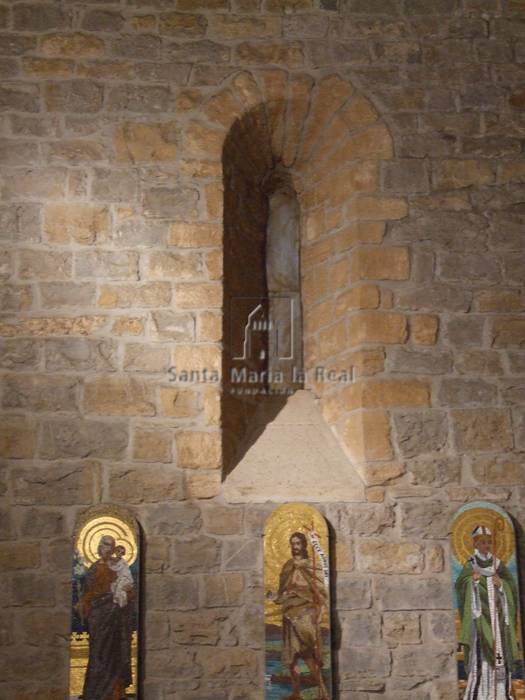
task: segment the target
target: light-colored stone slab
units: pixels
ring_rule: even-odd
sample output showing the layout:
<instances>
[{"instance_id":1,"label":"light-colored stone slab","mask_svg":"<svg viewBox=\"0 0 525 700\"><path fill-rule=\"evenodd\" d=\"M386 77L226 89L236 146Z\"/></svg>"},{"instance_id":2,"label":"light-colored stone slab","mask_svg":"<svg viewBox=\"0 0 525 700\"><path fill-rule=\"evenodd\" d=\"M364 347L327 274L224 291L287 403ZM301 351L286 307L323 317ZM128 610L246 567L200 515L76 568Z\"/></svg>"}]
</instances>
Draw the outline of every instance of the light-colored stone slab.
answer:
<instances>
[{"instance_id":1,"label":"light-colored stone slab","mask_svg":"<svg viewBox=\"0 0 525 700\"><path fill-rule=\"evenodd\" d=\"M227 501L234 503L253 502L284 502L303 500L311 502L365 501L363 483L323 418L317 401L311 392L301 389L293 394L273 420L266 425L259 437L248 449L241 460L223 483L223 493ZM255 420L254 432L260 432L272 400L265 396Z\"/></svg>"}]
</instances>

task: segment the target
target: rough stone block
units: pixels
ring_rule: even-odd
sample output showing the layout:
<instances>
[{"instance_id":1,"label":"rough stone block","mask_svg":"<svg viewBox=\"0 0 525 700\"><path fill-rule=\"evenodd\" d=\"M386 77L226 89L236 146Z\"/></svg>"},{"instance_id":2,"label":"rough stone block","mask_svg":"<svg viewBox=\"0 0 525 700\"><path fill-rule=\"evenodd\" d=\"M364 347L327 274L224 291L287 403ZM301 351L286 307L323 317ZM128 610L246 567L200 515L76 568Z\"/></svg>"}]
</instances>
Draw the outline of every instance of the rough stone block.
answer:
<instances>
[{"instance_id":1,"label":"rough stone block","mask_svg":"<svg viewBox=\"0 0 525 700\"><path fill-rule=\"evenodd\" d=\"M207 533L213 535L237 535L242 534L243 522L243 508L233 508L226 506L214 505L203 509L203 514L204 528Z\"/></svg>"},{"instance_id":2,"label":"rough stone block","mask_svg":"<svg viewBox=\"0 0 525 700\"><path fill-rule=\"evenodd\" d=\"M195 41L179 43L175 42L166 47L167 57L177 62L182 62L186 61L190 55L195 63L222 64L227 63L230 59L231 50L228 46L207 40Z\"/></svg>"},{"instance_id":3,"label":"rough stone block","mask_svg":"<svg viewBox=\"0 0 525 700\"><path fill-rule=\"evenodd\" d=\"M197 609L199 598L198 579L194 576L175 576L168 573L164 573L161 575L153 575L149 578L147 603L156 609L165 610L192 610Z\"/></svg>"},{"instance_id":4,"label":"rough stone block","mask_svg":"<svg viewBox=\"0 0 525 700\"><path fill-rule=\"evenodd\" d=\"M444 406L467 405L471 404L492 405L496 403L497 397L497 386L480 379L463 379L456 378L452 379L443 379L438 396L439 402Z\"/></svg>"},{"instance_id":5,"label":"rough stone block","mask_svg":"<svg viewBox=\"0 0 525 700\"><path fill-rule=\"evenodd\" d=\"M128 316L117 317L112 326L111 331L114 335L121 336L139 336L144 334L146 317Z\"/></svg>"},{"instance_id":6,"label":"rough stone block","mask_svg":"<svg viewBox=\"0 0 525 700\"><path fill-rule=\"evenodd\" d=\"M401 647L393 653L393 674L401 676L438 677L445 676L452 673L454 664L453 652L448 646L434 649L430 659L427 651L424 646L407 649Z\"/></svg>"},{"instance_id":7,"label":"rough stone block","mask_svg":"<svg viewBox=\"0 0 525 700\"><path fill-rule=\"evenodd\" d=\"M372 595L369 578L365 578L348 575L337 576L337 605L342 610L357 610L370 608L372 601Z\"/></svg>"},{"instance_id":8,"label":"rough stone block","mask_svg":"<svg viewBox=\"0 0 525 700\"><path fill-rule=\"evenodd\" d=\"M55 163L65 162L66 164L77 165L86 163L91 164L98 161L104 161L107 157L107 151L101 144L80 139L74 140L67 140L63 139L58 142L52 143L46 149L47 156L50 162Z\"/></svg>"},{"instance_id":9,"label":"rough stone block","mask_svg":"<svg viewBox=\"0 0 525 700\"><path fill-rule=\"evenodd\" d=\"M168 228L164 222L159 222L147 221L142 217L129 217L124 210L124 217L122 221L118 221L113 228L104 239L109 241L114 245L121 248L165 248Z\"/></svg>"},{"instance_id":10,"label":"rough stone block","mask_svg":"<svg viewBox=\"0 0 525 700\"><path fill-rule=\"evenodd\" d=\"M14 498L14 503L21 505L33 505L37 506L48 505L58 506L91 504L95 497L95 483L97 478L98 464L93 462L62 462L58 464L29 467L18 467L12 470L11 479Z\"/></svg>"},{"instance_id":11,"label":"rough stone block","mask_svg":"<svg viewBox=\"0 0 525 700\"><path fill-rule=\"evenodd\" d=\"M340 509L339 516L339 530L350 537L355 534L361 534L366 536L379 534L388 529L394 526L394 513L393 509L383 505L353 504L350 506L344 506Z\"/></svg>"},{"instance_id":12,"label":"rough stone block","mask_svg":"<svg viewBox=\"0 0 525 700\"><path fill-rule=\"evenodd\" d=\"M380 343L393 344L404 343L407 337L406 318L403 314L376 312L362 312L357 315L351 317L349 325L349 338L350 344L354 346L367 343Z\"/></svg>"},{"instance_id":13,"label":"rough stone block","mask_svg":"<svg viewBox=\"0 0 525 700\"><path fill-rule=\"evenodd\" d=\"M41 238L40 232L41 228L40 219L40 213L41 209L40 205L31 203L20 203L0 207L0 237L2 241L12 243L38 243Z\"/></svg>"},{"instance_id":14,"label":"rough stone block","mask_svg":"<svg viewBox=\"0 0 525 700\"><path fill-rule=\"evenodd\" d=\"M453 611L437 612L428 613L428 621L431 637L439 642L443 642L454 643L455 639L455 625Z\"/></svg>"},{"instance_id":15,"label":"rough stone block","mask_svg":"<svg viewBox=\"0 0 525 700\"><path fill-rule=\"evenodd\" d=\"M369 462L357 465L357 470L362 479L367 486L373 486L386 485L402 476L405 472L405 468L403 463L395 461L388 462L382 461L377 462Z\"/></svg>"},{"instance_id":16,"label":"rough stone block","mask_svg":"<svg viewBox=\"0 0 525 700\"><path fill-rule=\"evenodd\" d=\"M19 409L38 412L47 411L51 412L58 411L64 411L77 412L77 405L78 381L76 377L38 376L9 376L4 378L2 401L2 408Z\"/></svg>"},{"instance_id":17,"label":"rough stone block","mask_svg":"<svg viewBox=\"0 0 525 700\"><path fill-rule=\"evenodd\" d=\"M222 442L220 433L208 432L191 431L178 433L176 437L177 455L177 465L182 468L201 469L211 469L220 467L222 458Z\"/></svg>"},{"instance_id":18,"label":"rough stone block","mask_svg":"<svg viewBox=\"0 0 525 700\"><path fill-rule=\"evenodd\" d=\"M42 428L42 437L39 454L43 459L88 458L119 459L123 457L128 443L128 433L127 428L123 423L88 420L56 418L44 421Z\"/></svg>"},{"instance_id":19,"label":"rough stone block","mask_svg":"<svg viewBox=\"0 0 525 700\"><path fill-rule=\"evenodd\" d=\"M51 510L43 508L36 507L34 508L24 509L23 515L20 527L20 531L23 536L37 539L54 538L58 536L66 534L66 529L67 525L64 511L57 509Z\"/></svg>"},{"instance_id":20,"label":"rough stone block","mask_svg":"<svg viewBox=\"0 0 525 700\"><path fill-rule=\"evenodd\" d=\"M124 362L123 366L125 371L154 373L155 372L167 372L170 365L170 352L169 348L152 346L151 344L129 343L125 348Z\"/></svg>"},{"instance_id":21,"label":"rough stone block","mask_svg":"<svg viewBox=\"0 0 525 700\"><path fill-rule=\"evenodd\" d=\"M33 572L31 573L18 573L14 575L11 580L11 601L14 606L29 606L33 607L48 606L53 606L55 603L55 587L53 578L48 575L37 575Z\"/></svg>"},{"instance_id":22,"label":"rough stone block","mask_svg":"<svg viewBox=\"0 0 525 700\"><path fill-rule=\"evenodd\" d=\"M101 109L103 102L103 91L101 86L89 80L74 80L70 81L51 82L46 85L44 92L44 97L47 110L51 112L62 112L95 113Z\"/></svg>"},{"instance_id":23,"label":"rough stone block","mask_svg":"<svg viewBox=\"0 0 525 700\"><path fill-rule=\"evenodd\" d=\"M134 429L132 448L133 459L138 461L158 463L156 462L169 463L172 459L172 451L173 435L171 430L140 427Z\"/></svg>"},{"instance_id":24,"label":"rough stone block","mask_svg":"<svg viewBox=\"0 0 525 700\"><path fill-rule=\"evenodd\" d=\"M3 418L0 428L0 457L11 459L29 459L33 457L35 452L37 437L36 426L33 420L24 416L12 416Z\"/></svg>"},{"instance_id":25,"label":"rough stone block","mask_svg":"<svg viewBox=\"0 0 525 700\"><path fill-rule=\"evenodd\" d=\"M111 52L113 55L125 58L138 59L149 61L157 59L160 53L161 41L160 37L150 34L141 36L125 34L120 36L111 42Z\"/></svg>"},{"instance_id":26,"label":"rough stone block","mask_svg":"<svg viewBox=\"0 0 525 700\"><path fill-rule=\"evenodd\" d=\"M63 338L59 339L46 339L44 346L44 359L46 369L54 372L66 370L81 371L91 370L98 371L115 371L118 365L117 348L115 341L99 339L75 338Z\"/></svg>"},{"instance_id":27,"label":"rough stone block","mask_svg":"<svg viewBox=\"0 0 525 700\"><path fill-rule=\"evenodd\" d=\"M358 565L360 570L371 573L412 574L422 573L424 566L424 554L421 545L413 543L401 543L387 542L375 539L363 539L358 542Z\"/></svg>"},{"instance_id":28,"label":"rough stone block","mask_svg":"<svg viewBox=\"0 0 525 700\"><path fill-rule=\"evenodd\" d=\"M190 373L193 371L198 371L202 377L205 370L209 378L212 374L220 371L221 355L220 348L216 345L202 345L177 345L174 350L175 367L179 376L183 372Z\"/></svg>"},{"instance_id":29,"label":"rough stone block","mask_svg":"<svg viewBox=\"0 0 525 700\"><path fill-rule=\"evenodd\" d=\"M60 204L55 203L46 205L44 213L44 231L48 240L53 243L65 243L74 242L87 245L95 242L99 236L106 234L109 228L109 213L106 207L95 206L77 203Z\"/></svg>"},{"instance_id":30,"label":"rough stone block","mask_svg":"<svg viewBox=\"0 0 525 700\"><path fill-rule=\"evenodd\" d=\"M418 287L411 290L398 292L397 297L398 308L403 309L408 309L416 311L427 310L442 313L445 311L458 312L465 312L469 310L473 293L459 286L436 284L429 286Z\"/></svg>"},{"instance_id":31,"label":"rough stone block","mask_svg":"<svg viewBox=\"0 0 525 700\"><path fill-rule=\"evenodd\" d=\"M301 68L304 64L304 57L303 46L301 42L290 42L286 44L276 43L243 42L236 47L234 57L241 65L255 65L263 63L277 64L283 65L291 69Z\"/></svg>"},{"instance_id":32,"label":"rough stone block","mask_svg":"<svg viewBox=\"0 0 525 700\"><path fill-rule=\"evenodd\" d=\"M84 335L91 334L100 329L106 322L106 318L101 316L79 316L77 317L58 317L8 318L0 322L0 335L9 337L18 335L31 336L70 335Z\"/></svg>"},{"instance_id":33,"label":"rough stone block","mask_svg":"<svg viewBox=\"0 0 525 700\"><path fill-rule=\"evenodd\" d=\"M401 577L389 576L384 578L376 580L374 584L376 599L384 610L430 610L438 609L449 610L452 605L452 597L449 580L436 577L429 578L413 577Z\"/></svg>"},{"instance_id":34,"label":"rough stone block","mask_svg":"<svg viewBox=\"0 0 525 700\"><path fill-rule=\"evenodd\" d=\"M197 650L196 661L205 668L210 678L221 678L231 683L235 679L252 679L257 672L257 655L255 651L251 649L239 647L225 648L210 648L204 647Z\"/></svg>"},{"instance_id":35,"label":"rough stone block","mask_svg":"<svg viewBox=\"0 0 525 700\"><path fill-rule=\"evenodd\" d=\"M177 503L161 504L147 508L146 521L148 525L148 530L154 534L166 537L171 535L180 536L193 535L199 531L202 525L201 512L197 505L187 502Z\"/></svg>"},{"instance_id":36,"label":"rough stone block","mask_svg":"<svg viewBox=\"0 0 525 700\"><path fill-rule=\"evenodd\" d=\"M126 112L147 114L158 113L168 113L173 109L172 96L169 87L160 85L140 86L129 84L114 86L110 89L107 99L107 106L110 111L119 112Z\"/></svg>"},{"instance_id":37,"label":"rough stone block","mask_svg":"<svg viewBox=\"0 0 525 700\"><path fill-rule=\"evenodd\" d=\"M384 190L390 192L406 193L412 195L418 192L428 192L429 180L425 162L418 159L405 159L391 162L384 162L382 168L382 182Z\"/></svg>"},{"instance_id":38,"label":"rough stone block","mask_svg":"<svg viewBox=\"0 0 525 700\"><path fill-rule=\"evenodd\" d=\"M160 33L170 36L189 38L194 38L203 36L206 32L208 22L206 16L202 15L192 14L177 12L163 13L160 17ZM223 18L223 15L218 16Z\"/></svg>"},{"instance_id":39,"label":"rough stone block","mask_svg":"<svg viewBox=\"0 0 525 700\"><path fill-rule=\"evenodd\" d=\"M525 404L525 380L521 379L515 379L517 380L507 382L500 387L501 396L505 404L509 404L513 405L520 404Z\"/></svg>"},{"instance_id":40,"label":"rough stone block","mask_svg":"<svg viewBox=\"0 0 525 700\"><path fill-rule=\"evenodd\" d=\"M97 32L117 32L122 29L125 20L121 13L109 10L97 9L95 10L91 10L85 13L82 22L82 28L88 31Z\"/></svg>"},{"instance_id":41,"label":"rough stone block","mask_svg":"<svg viewBox=\"0 0 525 700\"><path fill-rule=\"evenodd\" d=\"M41 348L39 344L30 340L18 339L0 339L0 368L12 370L28 370L37 368L41 354Z\"/></svg>"},{"instance_id":42,"label":"rough stone block","mask_svg":"<svg viewBox=\"0 0 525 700\"><path fill-rule=\"evenodd\" d=\"M34 143L8 139L0 139L0 155L4 166L31 165L39 162L38 146Z\"/></svg>"},{"instance_id":43,"label":"rough stone block","mask_svg":"<svg viewBox=\"0 0 525 700\"><path fill-rule=\"evenodd\" d=\"M420 503L414 502L401 503L401 530L403 536L410 537L438 539L445 539L448 533L449 523L453 514L451 509L445 503L426 500Z\"/></svg>"},{"instance_id":44,"label":"rough stone block","mask_svg":"<svg viewBox=\"0 0 525 700\"><path fill-rule=\"evenodd\" d=\"M388 349L387 358L387 365L391 372L399 372L411 374L445 374L451 371L452 367L452 355L447 352L425 351L418 351L401 348Z\"/></svg>"},{"instance_id":45,"label":"rough stone block","mask_svg":"<svg viewBox=\"0 0 525 700\"><path fill-rule=\"evenodd\" d=\"M37 39L35 36L20 35L21 34L4 33L0 40L0 54L14 56L20 55L36 49ZM2 7L1 13L0 24L3 29L7 27L8 14L7 13L7 7Z\"/></svg>"},{"instance_id":46,"label":"rough stone block","mask_svg":"<svg viewBox=\"0 0 525 700\"><path fill-rule=\"evenodd\" d=\"M390 672L391 659L390 658L390 651L378 645L372 646L354 647L352 646L342 649L340 653L341 661L341 665L345 670L345 675L354 676L359 676L379 678L388 676Z\"/></svg>"},{"instance_id":47,"label":"rough stone block","mask_svg":"<svg viewBox=\"0 0 525 700\"><path fill-rule=\"evenodd\" d=\"M40 543L15 542L11 543L4 542L0 544L0 564L3 571L8 571L28 569L35 569L39 567L41 559Z\"/></svg>"},{"instance_id":48,"label":"rough stone block","mask_svg":"<svg viewBox=\"0 0 525 700\"><path fill-rule=\"evenodd\" d=\"M130 416L155 416L156 410L153 395L153 389L148 383L138 379L108 376L89 380L85 383L84 392L84 407L87 412L101 415Z\"/></svg>"},{"instance_id":49,"label":"rough stone block","mask_svg":"<svg viewBox=\"0 0 525 700\"><path fill-rule=\"evenodd\" d=\"M196 253L162 252L155 252L150 255L149 260L148 275L150 279L165 279L192 280L201 277L204 271L202 256Z\"/></svg>"},{"instance_id":50,"label":"rough stone block","mask_svg":"<svg viewBox=\"0 0 525 700\"><path fill-rule=\"evenodd\" d=\"M257 539L250 539L232 538L224 543L223 558L223 565L226 570L258 571L262 565L262 553L259 547Z\"/></svg>"},{"instance_id":51,"label":"rough stone block","mask_svg":"<svg viewBox=\"0 0 525 700\"><path fill-rule=\"evenodd\" d=\"M508 411L503 409L478 408L478 409L460 409L451 411L457 445L460 450L474 451L505 450L513 447L512 431L510 421L510 415Z\"/></svg>"},{"instance_id":52,"label":"rough stone block","mask_svg":"<svg viewBox=\"0 0 525 700\"><path fill-rule=\"evenodd\" d=\"M425 411L396 413L394 421L399 449L403 457L414 457L426 453L440 450L445 448L447 444L448 432L446 412L429 410Z\"/></svg>"},{"instance_id":53,"label":"rough stone block","mask_svg":"<svg viewBox=\"0 0 525 700\"><path fill-rule=\"evenodd\" d=\"M38 89L31 85L16 87L5 86L0 88L0 112L15 110L19 112L38 112L39 108L38 104L39 100L38 95Z\"/></svg>"},{"instance_id":54,"label":"rough stone block","mask_svg":"<svg viewBox=\"0 0 525 700\"><path fill-rule=\"evenodd\" d=\"M170 305L172 293L171 284L167 282L153 282L133 285L129 284L113 284L101 285L99 291L98 306L109 309L122 308L135 308L164 307Z\"/></svg>"},{"instance_id":55,"label":"rough stone block","mask_svg":"<svg viewBox=\"0 0 525 700\"><path fill-rule=\"evenodd\" d=\"M473 350L455 355L455 368L461 374L486 375L500 375L504 373L501 356L497 351L479 351Z\"/></svg>"},{"instance_id":56,"label":"rough stone block","mask_svg":"<svg viewBox=\"0 0 525 700\"><path fill-rule=\"evenodd\" d=\"M392 644L419 644L421 639L420 617L418 613L402 611L404 612L384 612L382 619L382 636L385 641Z\"/></svg>"},{"instance_id":57,"label":"rough stone block","mask_svg":"<svg viewBox=\"0 0 525 700\"><path fill-rule=\"evenodd\" d=\"M174 556L172 568L177 573L193 573L197 572L210 573L217 570L220 564L221 552L220 542L214 538L203 535L183 541L175 542L173 546Z\"/></svg>"},{"instance_id":58,"label":"rough stone block","mask_svg":"<svg viewBox=\"0 0 525 700\"><path fill-rule=\"evenodd\" d=\"M174 340L180 342L186 342L194 340L195 336L195 319L193 314L165 310L167 311L154 311L151 315L153 326L152 331L160 340Z\"/></svg>"},{"instance_id":59,"label":"rough stone block","mask_svg":"<svg viewBox=\"0 0 525 700\"><path fill-rule=\"evenodd\" d=\"M208 575L203 577L204 591L204 595L203 600L206 607L215 608L213 607L237 606L241 605L244 599L245 583L244 574L239 572L233 572L229 573Z\"/></svg>"},{"instance_id":60,"label":"rough stone block","mask_svg":"<svg viewBox=\"0 0 525 700\"><path fill-rule=\"evenodd\" d=\"M434 188L445 190L460 189L464 187L490 185L494 180L494 176L493 169L490 163L484 161L452 159L437 161L434 166L432 179Z\"/></svg>"},{"instance_id":61,"label":"rough stone block","mask_svg":"<svg viewBox=\"0 0 525 700\"><path fill-rule=\"evenodd\" d=\"M179 612L170 614L170 626L180 643L190 645L206 645L215 646L219 642L222 624L227 617L227 613L223 611L207 610L200 610L196 612Z\"/></svg>"},{"instance_id":62,"label":"rough stone block","mask_svg":"<svg viewBox=\"0 0 525 700\"><path fill-rule=\"evenodd\" d=\"M160 413L162 416L179 418L187 418L195 416L198 410L198 393L191 389L181 389L177 387L169 387L161 386L159 390L160 394L159 402L160 408Z\"/></svg>"},{"instance_id":63,"label":"rough stone block","mask_svg":"<svg viewBox=\"0 0 525 700\"><path fill-rule=\"evenodd\" d=\"M28 169L19 169L11 172L9 178L5 179L3 185L3 191L6 198L16 198L28 196L38 199L55 198L61 198L65 196L66 186L66 171L62 168L44 168L37 167Z\"/></svg>"},{"instance_id":64,"label":"rough stone block","mask_svg":"<svg viewBox=\"0 0 525 700\"><path fill-rule=\"evenodd\" d=\"M366 610L362 611L345 612L342 616L342 647L348 646L357 647L363 646L367 647L373 644L380 644L381 634L381 619L378 613Z\"/></svg>"},{"instance_id":65,"label":"rough stone block","mask_svg":"<svg viewBox=\"0 0 525 700\"><path fill-rule=\"evenodd\" d=\"M138 257L137 253L124 251L117 251L89 250L75 253L75 269L77 278L86 278L118 280L138 279Z\"/></svg>"},{"instance_id":66,"label":"rough stone block","mask_svg":"<svg viewBox=\"0 0 525 700\"><path fill-rule=\"evenodd\" d=\"M0 310L6 312L18 312L28 310L33 306L34 300L33 293L31 285L14 285L3 283L0 288ZM12 269L11 265L8 266Z\"/></svg>"},{"instance_id":67,"label":"rough stone block","mask_svg":"<svg viewBox=\"0 0 525 700\"><path fill-rule=\"evenodd\" d=\"M146 191L144 195L144 215L153 218L180 219L193 219L197 218L199 211L200 191L192 187L178 187L174 188L162 187L155 187Z\"/></svg>"},{"instance_id":68,"label":"rough stone block","mask_svg":"<svg viewBox=\"0 0 525 700\"><path fill-rule=\"evenodd\" d=\"M65 253L51 252L39 250L20 250L18 256L18 273L20 278L25 279L59 280L71 278L72 273L72 257L70 253Z\"/></svg>"},{"instance_id":69,"label":"rough stone block","mask_svg":"<svg viewBox=\"0 0 525 700\"><path fill-rule=\"evenodd\" d=\"M114 137L114 143L117 160L124 162L134 163L144 161L171 161L175 159L178 153L177 138L177 133L174 122L149 123L137 122L127 122L117 128Z\"/></svg>"},{"instance_id":70,"label":"rough stone block","mask_svg":"<svg viewBox=\"0 0 525 700\"><path fill-rule=\"evenodd\" d=\"M406 201L400 198L381 198L361 196L353 199L347 206L347 216L352 219L387 220L395 220L404 218L408 212Z\"/></svg>"},{"instance_id":71,"label":"rough stone block","mask_svg":"<svg viewBox=\"0 0 525 700\"><path fill-rule=\"evenodd\" d=\"M410 272L410 265L408 249L404 247L382 247L380 248L357 248L352 255L351 272L353 280L365 279L380 280L405 280L409 278Z\"/></svg>"},{"instance_id":72,"label":"rough stone block","mask_svg":"<svg viewBox=\"0 0 525 700\"><path fill-rule=\"evenodd\" d=\"M525 485L525 472L519 456L507 455L502 455L495 458L477 457L472 461L472 474L476 482L482 485L509 485L513 486L520 485ZM519 434L519 423L518 425L518 436Z\"/></svg>"},{"instance_id":73,"label":"rough stone block","mask_svg":"<svg viewBox=\"0 0 525 700\"><path fill-rule=\"evenodd\" d=\"M40 285L40 295L42 306L47 309L69 307L79 307L94 306L96 297L96 287L94 283L52 282L42 282Z\"/></svg>"},{"instance_id":74,"label":"rough stone block","mask_svg":"<svg viewBox=\"0 0 525 700\"><path fill-rule=\"evenodd\" d=\"M221 245L222 241L222 231L221 226L216 224L194 223L176 223L171 226L169 237L169 245L186 248L191 248L214 247Z\"/></svg>"},{"instance_id":75,"label":"rough stone block","mask_svg":"<svg viewBox=\"0 0 525 700\"><path fill-rule=\"evenodd\" d=\"M184 486L182 476L173 467L159 464L141 464L136 467L116 464L111 466L109 473L109 492L111 500L124 503L156 503L166 501L170 502L181 500L184 496Z\"/></svg>"},{"instance_id":76,"label":"rough stone block","mask_svg":"<svg viewBox=\"0 0 525 700\"><path fill-rule=\"evenodd\" d=\"M137 182L136 173L124 170L114 170L95 168L92 186L92 193L95 200L111 202L125 202L134 201L136 197L137 187Z\"/></svg>"},{"instance_id":77,"label":"rough stone block","mask_svg":"<svg viewBox=\"0 0 525 700\"><path fill-rule=\"evenodd\" d=\"M446 334L451 344L460 349L471 347L481 347L483 338L484 318L482 317L463 318L457 317L449 320L446 327Z\"/></svg>"},{"instance_id":78,"label":"rough stone block","mask_svg":"<svg viewBox=\"0 0 525 700\"><path fill-rule=\"evenodd\" d=\"M343 399L348 410L353 410L357 408L373 408L416 407L427 406L430 402L430 393L429 386L426 382L414 380L362 380L346 388L343 394Z\"/></svg>"},{"instance_id":79,"label":"rough stone block","mask_svg":"<svg viewBox=\"0 0 525 700\"><path fill-rule=\"evenodd\" d=\"M410 328L410 339L417 345L433 345L437 342L437 338L439 326L439 320L437 316L420 314L422 315L412 315L409 320Z\"/></svg>"},{"instance_id":80,"label":"rough stone block","mask_svg":"<svg viewBox=\"0 0 525 700\"><path fill-rule=\"evenodd\" d=\"M222 305L223 292L222 285L214 282L208 282L192 283L188 282L186 283L178 284L175 289L175 302L180 309L197 309L202 308L207 309L220 308Z\"/></svg>"},{"instance_id":81,"label":"rough stone block","mask_svg":"<svg viewBox=\"0 0 525 700\"><path fill-rule=\"evenodd\" d=\"M77 59L79 57L97 57L102 55L105 49L103 40L95 36L77 32L77 33L68 34L64 33L48 34L43 37L41 43L41 50L42 54L47 56L70 57Z\"/></svg>"},{"instance_id":82,"label":"rough stone block","mask_svg":"<svg viewBox=\"0 0 525 700\"><path fill-rule=\"evenodd\" d=\"M525 319L517 317L501 317L494 320L492 327L492 345L495 347L505 348L510 347L525 347Z\"/></svg>"},{"instance_id":83,"label":"rough stone block","mask_svg":"<svg viewBox=\"0 0 525 700\"><path fill-rule=\"evenodd\" d=\"M393 452L390 440L390 423L388 415L385 411L355 411L345 420L342 432L347 449L353 461L360 462L370 460L393 459Z\"/></svg>"},{"instance_id":84,"label":"rough stone block","mask_svg":"<svg viewBox=\"0 0 525 700\"><path fill-rule=\"evenodd\" d=\"M443 280L481 283L485 282L490 284L500 282L501 278L500 270L496 260L485 255L470 252L465 255L459 255L457 252L444 254L439 257L439 275Z\"/></svg>"}]
</instances>

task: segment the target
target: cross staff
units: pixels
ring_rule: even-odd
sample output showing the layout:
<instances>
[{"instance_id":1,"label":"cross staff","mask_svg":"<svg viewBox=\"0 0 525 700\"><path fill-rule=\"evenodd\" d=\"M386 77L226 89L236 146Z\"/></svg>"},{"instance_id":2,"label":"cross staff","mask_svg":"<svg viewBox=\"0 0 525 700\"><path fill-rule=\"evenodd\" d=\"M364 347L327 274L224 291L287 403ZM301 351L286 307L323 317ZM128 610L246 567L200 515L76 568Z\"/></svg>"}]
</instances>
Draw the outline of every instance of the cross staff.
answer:
<instances>
[{"instance_id":1,"label":"cross staff","mask_svg":"<svg viewBox=\"0 0 525 700\"><path fill-rule=\"evenodd\" d=\"M496 641L497 633L497 626L496 617L498 614L497 602L495 598L494 603L494 614L491 618L491 623L493 640L494 670L494 687L493 694L494 700L497 698L497 692L496 661L499 665L503 659L501 653L497 652L497 645ZM497 530L504 531L505 524L502 518L498 516L495 519L493 529L493 542L492 551L493 569L493 575L496 576L497 572L496 560L497 540Z\"/></svg>"},{"instance_id":2,"label":"cross staff","mask_svg":"<svg viewBox=\"0 0 525 700\"><path fill-rule=\"evenodd\" d=\"M310 536L310 541L312 556L312 560L313 574L312 579L313 599L316 612L316 618L315 622L316 628L316 643L318 662L318 700L322 700L322 667L321 644L321 636L320 615L322 608L320 601L320 597L317 590L317 583L315 549L313 544L313 540ZM315 533L314 526L314 521L309 529L311 533Z\"/></svg>"}]
</instances>

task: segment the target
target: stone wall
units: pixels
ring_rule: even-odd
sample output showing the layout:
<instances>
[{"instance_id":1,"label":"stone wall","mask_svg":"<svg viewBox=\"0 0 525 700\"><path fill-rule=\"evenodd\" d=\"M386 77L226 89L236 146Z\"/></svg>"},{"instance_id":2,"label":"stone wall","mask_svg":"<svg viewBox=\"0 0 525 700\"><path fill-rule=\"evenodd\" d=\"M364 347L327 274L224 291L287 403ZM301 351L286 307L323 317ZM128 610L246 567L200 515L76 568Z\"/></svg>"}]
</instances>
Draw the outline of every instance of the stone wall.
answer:
<instances>
[{"instance_id":1,"label":"stone wall","mask_svg":"<svg viewBox=\"0 0 525 700\"><path fill-rule=\"evenodd\" d=\"M0 644L0 696L14 700L54 700L67 694L71 534L76 514L90 504L113 501L132 508L143 528L146 547L144 693L145 700L251 700L263 695L261 526L272 505L229 506L221 493L221 396L217 384L170 382L169 368L208 370L221 368L224 146L240 122L258 113L266 121L264 140L237 140L240 165L264 176L280 160L292 176L301 207L305 366L351 367L355 381L347 387L309 383L366 486L366 502L322 506L333 532L335 656L340 700L377 697L442 700L456 697L447 536L452 512L466 500L480 497L497 502L525 523L525 330L524 255L525 9L521 0L111 0L103 2L0 2L2 203L1 396Z\"/></svg>"}]
</instances>

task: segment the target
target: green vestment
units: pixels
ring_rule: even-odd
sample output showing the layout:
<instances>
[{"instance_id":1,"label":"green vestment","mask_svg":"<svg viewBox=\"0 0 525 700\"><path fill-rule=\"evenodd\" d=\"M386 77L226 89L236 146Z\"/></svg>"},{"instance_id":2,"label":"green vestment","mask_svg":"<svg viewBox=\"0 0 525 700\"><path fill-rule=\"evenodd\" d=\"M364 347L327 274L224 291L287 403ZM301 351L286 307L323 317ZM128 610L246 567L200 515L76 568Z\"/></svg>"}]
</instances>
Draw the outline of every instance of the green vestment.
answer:
<instances>
[{"instance_id":1,"label":"green vestment","mask_svg":"<svg viewBox=\"0 0 525 700\"><path fill-rule=\"evenodd\" d=\"M475 568L490 569L493 565L492 559L478 561L473 557L464 566L455 583L461 624L459 643L464 649L465 666L468 670L473 643L478 639L482 657L493 667L495 666L494 647L494 638L491 622L487 576L482 574L477 584L472 585ZM511 671L515 661L521 659L516 636L517 617L517 589L515 580L505 564L497 560L496 572L502 583L502 588L498 590L497 586L494 591L498 621L501 632L502 648L505 665ZM476 617L474 612L477 608L480 614ZM473 600L477 590L478 601ZM506 595L506 607L503 596L500 591Z\"/></svg>"}]
</instances>

